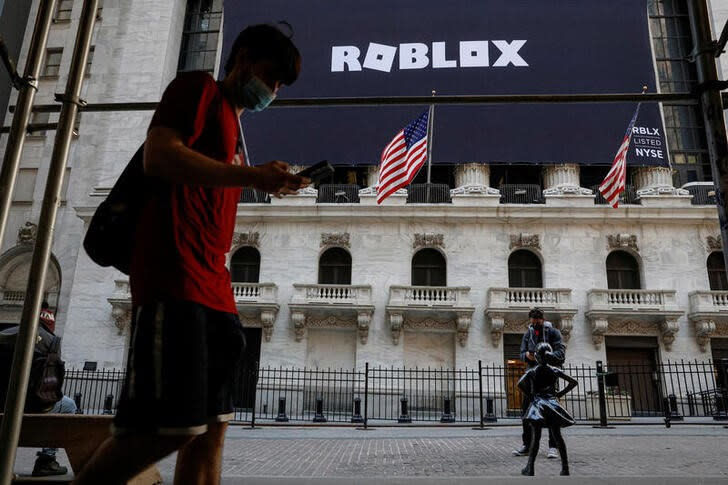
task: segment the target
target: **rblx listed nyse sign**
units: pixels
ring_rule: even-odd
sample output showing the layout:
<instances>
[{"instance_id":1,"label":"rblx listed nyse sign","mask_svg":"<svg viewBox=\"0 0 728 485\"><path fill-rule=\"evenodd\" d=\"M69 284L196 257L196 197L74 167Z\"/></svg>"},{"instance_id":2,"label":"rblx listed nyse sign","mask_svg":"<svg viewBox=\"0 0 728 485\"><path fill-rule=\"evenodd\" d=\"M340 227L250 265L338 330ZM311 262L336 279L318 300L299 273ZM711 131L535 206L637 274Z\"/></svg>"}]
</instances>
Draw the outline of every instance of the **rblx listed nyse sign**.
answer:
<instances>
[{"instance_id":1,"label":"rblx listed nyse sign","mask_svg":"<svg viewBox=\"0 0 728 485\"><path fill-rule=\"evenodd\" d=\"M283 98L429 96L434 89L438 95L640 93L644 84L655 93L655 73L648 27L646 0L453 0L447 3L433 0L306 0L251 0L226 3L223 48L224 61L237 33L247 25L285 20L293 26L293 38L303 56L301 77L293 86L283 88L278 95ZM434 120L433 163L554 163L611 164L636 106L632 103L611 104L577 104L437 105ZM280 108L242 116L253 163L276 158L302 165L325 158L336 164L377 164L383 148L395 133L425 110L425 106L371 106L338 108ZM641 107L627 160L630 165L667 165L663 126L658 105L644 103Z\"/></svg>"}]
</instances>

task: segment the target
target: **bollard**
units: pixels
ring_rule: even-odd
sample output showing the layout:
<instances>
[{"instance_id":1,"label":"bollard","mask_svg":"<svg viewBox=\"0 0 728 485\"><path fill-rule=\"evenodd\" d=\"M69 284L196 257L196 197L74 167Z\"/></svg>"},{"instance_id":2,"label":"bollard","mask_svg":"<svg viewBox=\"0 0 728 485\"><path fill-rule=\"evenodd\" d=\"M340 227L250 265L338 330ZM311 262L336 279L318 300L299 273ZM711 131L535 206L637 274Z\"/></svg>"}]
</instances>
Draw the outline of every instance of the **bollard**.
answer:
<instances>
[{"instance_id":1,"label":"bollard","mask_svg":"<svg viewBox=\"0 0 728 485\"><path fill-rule=\"evenodd\" d=\"M315 415L312 421L318 423L323 423L327 422L327 418L323 415L323 397L316 397L316 410Z\"/></svg>"},{"instance_id":2,"label":"bollard","mask_svg":"<svg viewBox=\"0 0 728 485\"><path fill-rule=\"evenodd\" d=\"M105 399L104 403L103 414L106 415L111 415L113 414L112 410L113 400L113 394L108 394Z\"/></svg>"},{"instance_id":3,"label":"bollard","mask_svg":"<svg viewBox=\"0 0 728 485\"><path fill-rule=\"evenodd\" d=\"M670 405L669 398L663 398L664 420L666 428L670 428L671 426L671 418Z\"/></svg>"},{"instance_id":4,"label":"bollard","mask_svg":"<svg viewBox=\"0 0 728 485\"><path fill-rule=\"evenodd\" d=\"M440 420L441 423L451 423L456 421L451 411L451 401L450 397L445 397L443 405L443 413Z\"/></svg>"},{"instance_id":5,"label":"bollard","mask_svg":"<svg viewBox=\"0 0 728 485\"><path fill-rule=\"evenodd\" d=\"M289 420L286 414L286 397L284 396L279 397L278 410L278 414L274 421L278 422L288 422Z\"/></svg>"},{"instance_id":6,"label":"bollard","mask_svg":"<svg viewBox=\"0 0 728 485\"><path fill-rule=\"evenodd\" d=\"M670 413L670 421L682 421L684 420L683 416L679 413L677 399L676 395L670 394L668 398Z\"/></svg>"},{"instance_id":7,"label":"bollard","mask_svg":"<svg viewBox=\"0 0 728 485\"><path fill-rule=\"evenodd\" d=\"M413 421L409 415L408 406L408 401L407 397L403 396L400 400L401 408L401 413L398 419L398 423L410 423Z\"/></svg>"},{"instance_id":8,"label":"bollard","mask_svg":"<svg viewBox=\"0 0 728 485\"><path fill-rule=\"evenodd\" d=\"M83 410L81 405L82 395L80 392L78 392L74 394L74 401L76 405L77 409L75 414L83 414Z\"/></svg>"},{"instance_id":9,"label":"bollard","mask_svg":"<svg viewBox=\"0 0 728 485\"><path fill-rule=\"evenodd\" d=\"M354 409L353 414L350 421L352 423L363 423L364 421L362 416L361 415L361 400L359 397L355 397L353 402L354 406Z\"/></svg>"},{"instance_id":10,"label":"bollard","mask_svg":"<svg viewBox=\"0 0 728 485\"><path fill-rule=\"evenodd\" d=\"M494 398L490 397L486 399L486 413L484 417L484 422L498 422L494 412Z\"/></svg>"},{"instance_id":11,"label":"bollard","mask_svg":"<svg viewBox=\"0 0 728 485\"><path fill-rule=\"evenodd\" d=\"M597 428L612 428L608 425L607 416L606 398L604 378L605 374L602 361L596 361L596 371L598 395L600 424L592 427Z\"/></svg>"}]
</instances>

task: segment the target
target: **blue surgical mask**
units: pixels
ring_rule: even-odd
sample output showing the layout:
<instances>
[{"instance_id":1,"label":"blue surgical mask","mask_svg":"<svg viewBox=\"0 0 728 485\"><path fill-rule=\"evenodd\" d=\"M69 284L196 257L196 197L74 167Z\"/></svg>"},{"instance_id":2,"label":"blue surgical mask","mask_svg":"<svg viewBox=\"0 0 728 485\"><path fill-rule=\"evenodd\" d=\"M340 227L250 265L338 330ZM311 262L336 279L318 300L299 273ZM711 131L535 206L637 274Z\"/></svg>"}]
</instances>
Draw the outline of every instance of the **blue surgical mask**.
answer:
<instances>
[{"instance_id":1,"label":"blue surgical mask","mask_svg":"<svg viewBox=\"0 0 728 485\"><path fill-rule=\"evenodd\" d=\"M238 99L240 104L246 109L255 112L261 111L268 107L272 101L276 98L276 94L257 76L252 76L244 85L240 86L238 93Z\"/></svg>"}]
</instances>

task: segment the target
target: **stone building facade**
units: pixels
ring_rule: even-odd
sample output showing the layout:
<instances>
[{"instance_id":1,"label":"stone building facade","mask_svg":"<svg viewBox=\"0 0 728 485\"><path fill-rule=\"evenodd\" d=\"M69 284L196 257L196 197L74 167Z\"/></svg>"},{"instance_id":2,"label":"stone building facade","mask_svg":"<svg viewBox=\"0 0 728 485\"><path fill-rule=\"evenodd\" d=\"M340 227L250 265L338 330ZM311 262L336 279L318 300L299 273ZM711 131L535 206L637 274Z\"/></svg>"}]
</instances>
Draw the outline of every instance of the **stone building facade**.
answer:
<instances>
[{"instance_id":1,"label":"stone building facade","mask_svg":"<svg viewBox=\"0 0 728 485\"><path fill-rule=\"evenodd\" d=\"M487 160L465 162L452 168L455 181L445 203L411 203L403 190L378 207L372 189L377 172L370 168L365 186L351 197L329 200L314 188L279 200L240 203L230 258L239 312L249 340L249 359L271 366L352 368L365 365L473 368L480 361L502 364L513 357L530 307L539 306L566 337L570 363L592 363L597 360L697 360L728 356L728 293L715 269L715 253L721 250L715 206L696 203L693 193L675 186L672 170L664 168L633 168L634 197L617 210L595 202L595 195L583 185L578 161L541 167L543 203L513 203L492 184ZM130 298L126 276L94 265L80 247L84 231L94 210L143 139L152 112L83 113L71 151L62 206L58 215L50 276L46 286L50 303L58 309L57 327L64 338L64 358L73 366L95 361L99 367L123 367L129 338ZM190 14L185 0L104 0L95 32L93 58L83 97L89 102L156 101L179 68ZM6 236L0 250L0 324L10 325L19 319L27 270L54 134L28 136ZM52 29L48 47L53 64L41 82L37 103L48 105L64 85L81 4L79 0L60 3L70 7L67 19L60 19ZM712 1L714 27L719 31L728 16L728 4ZM26 31L23 56L27 50L31 28ZM219 58L219 35L214 51Z\"/></svg>"}]
</instances>

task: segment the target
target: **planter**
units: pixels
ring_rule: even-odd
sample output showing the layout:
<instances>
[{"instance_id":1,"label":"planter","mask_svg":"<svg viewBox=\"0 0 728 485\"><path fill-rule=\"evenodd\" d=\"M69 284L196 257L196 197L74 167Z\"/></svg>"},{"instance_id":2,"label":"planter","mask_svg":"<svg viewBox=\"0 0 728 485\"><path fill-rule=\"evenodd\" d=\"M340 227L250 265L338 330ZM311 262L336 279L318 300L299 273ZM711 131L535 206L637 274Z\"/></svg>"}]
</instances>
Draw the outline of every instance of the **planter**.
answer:
<instances>
[{"instance_id":1,"label":"planter","mask_svg":"<svg viewBox=\"0 0 728 485\"><path fill-rule=\"evenodd\" d=\"M605 398L608 420L620 420L627 421L631 420L632 413L631 404L631 396L627 395L613 395L607 394ZM599 420L599 397L597 393L591 393L586 396L586 407L588 420Z\"/></svg>"}]
</instances>

